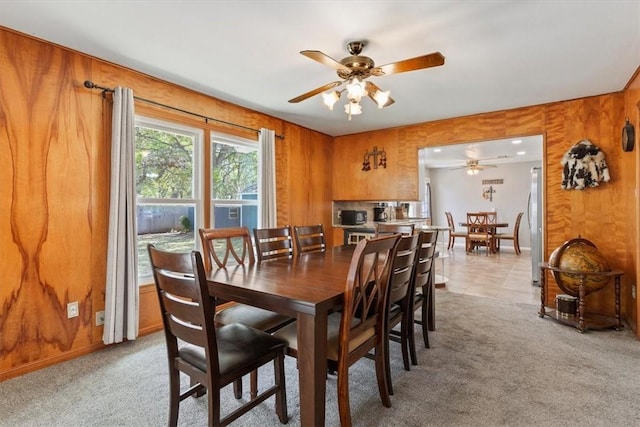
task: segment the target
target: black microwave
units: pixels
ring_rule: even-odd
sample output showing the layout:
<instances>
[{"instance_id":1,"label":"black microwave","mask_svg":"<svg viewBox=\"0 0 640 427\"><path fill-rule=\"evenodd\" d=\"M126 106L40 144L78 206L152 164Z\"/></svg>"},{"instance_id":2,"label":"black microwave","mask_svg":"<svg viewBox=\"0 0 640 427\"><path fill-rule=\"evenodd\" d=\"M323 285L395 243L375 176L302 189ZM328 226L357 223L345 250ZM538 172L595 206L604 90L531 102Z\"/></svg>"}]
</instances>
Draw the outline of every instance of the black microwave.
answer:
<instances>
[{"instance_id":1,"label":"black microwave","mask_svg":"<svg viewBox=\"0 0 640 427\"><path fill-rule=\"evenodd\" d=\"M367 221L367 211L363 210L341 210L341 225L356 225L365 224Z\"/></svg>"}]
</instances>

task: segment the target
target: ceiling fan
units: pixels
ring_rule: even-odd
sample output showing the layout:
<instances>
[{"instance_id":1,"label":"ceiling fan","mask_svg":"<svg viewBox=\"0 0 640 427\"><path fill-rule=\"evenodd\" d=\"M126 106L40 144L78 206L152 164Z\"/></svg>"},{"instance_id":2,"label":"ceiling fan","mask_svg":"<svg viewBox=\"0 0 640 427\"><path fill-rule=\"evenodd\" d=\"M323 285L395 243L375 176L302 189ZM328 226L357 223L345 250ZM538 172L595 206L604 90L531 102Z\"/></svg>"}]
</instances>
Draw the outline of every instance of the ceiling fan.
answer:
<instances>
[{"instance_id":1,"label":"ceiling fan","mask_svg":"<svg viewBox=\"0 0 640 427\"><path fill-rule=\"evenodd\" d=\"M376 85L370 81L364 81L370 77L394 74L444 65L444 56L438 52L399 61L377 67L371 58L360 54L366 45L366 41L352 41L347 44L347 50L351 55L337 61L320 51L316 50L306 50L299 52L304 56L335 69L341 80L335 81L324 85L289 100L290 103L297 103L321 93L344 85L344 88L327 93L323 93L323 101L331 110L343 92L347 91L349 101L345 106L345 112L350 115L361 114L360 100L364 96L368 96L381 108L389 106L395 102L390 96L389 91L383 91Z\"/></svg>"},{"instance_id":2,"label":"ceiling fan","mask_svg":"<svg viewBox=\"0 0 640 427\"><path fill-rule=\"evenodd\" d=\"M498 166L493 164L485 165L480 165L478 159L470 159L466 161L466 165L458 167L450 168L453 170L466 169L468 175L474 175L487 168L495 168Z\"/></svg>"}]
</instances>

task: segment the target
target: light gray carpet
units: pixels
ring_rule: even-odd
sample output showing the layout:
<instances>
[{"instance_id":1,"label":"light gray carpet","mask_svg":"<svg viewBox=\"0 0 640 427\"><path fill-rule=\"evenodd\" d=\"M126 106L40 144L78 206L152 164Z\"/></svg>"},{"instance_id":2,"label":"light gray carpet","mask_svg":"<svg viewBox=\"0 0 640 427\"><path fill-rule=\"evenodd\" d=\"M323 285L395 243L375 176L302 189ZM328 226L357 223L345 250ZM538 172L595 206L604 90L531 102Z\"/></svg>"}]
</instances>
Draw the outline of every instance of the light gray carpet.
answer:
<instances>
[{"instance_id":1,"label":"light gray carpet","mask_svg":"<svg viewBox=\"0 0 640 427\"><path fill-rule=\"evenodd\" d=\"M372 361L364 359L350 370L352 415L355 426L530 426L537 425L588 426L619 426L640 425L640 344L629 330L579 333L574 329L537 316L537 306L503 303L492 299L466 296L439 289L436 293L437 331L430 333L432 349L419 348L419 364L409 372L403 371L398 344L391 344L395 393L392 408L384 408L379 400ZM162 332L147 337L0 383L0 426L166 426L168 404L167 391L166 356ZM186 426L207 425L206 400L189 398L182 403L179 424ZM244 426L278 426L272 398L233 424ZM287 359L287 385L290 426L299 425L297 372L294 359ZM338 425L335 378L329 377L327 387L327 425ZM225 413L237 403L228 388L223 395ZM270 384L272 372L261 372L260 385Z\"/></svg>"}]
</instances>

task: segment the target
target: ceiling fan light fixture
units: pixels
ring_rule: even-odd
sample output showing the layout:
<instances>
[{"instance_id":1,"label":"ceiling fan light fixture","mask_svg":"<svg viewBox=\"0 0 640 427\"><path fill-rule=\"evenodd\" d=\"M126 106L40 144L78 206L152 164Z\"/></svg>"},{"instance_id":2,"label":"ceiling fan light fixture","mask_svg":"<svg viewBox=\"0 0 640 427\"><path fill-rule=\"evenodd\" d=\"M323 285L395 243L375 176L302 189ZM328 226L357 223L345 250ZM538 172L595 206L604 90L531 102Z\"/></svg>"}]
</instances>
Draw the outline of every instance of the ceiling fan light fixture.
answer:
<instances>
[{"instance_id":1,"label":"ceiling fan light fixture","mask_svg":"<svg viewBox=\"0 0 640 427\"><path fill-rule=\"evenodd\" d=\"M346 87L349 100L359 103L361 98L367 94L364 81L357 77L354 77L348 82Z\"/></svg>"},{"instance_id":2,"label":"ceiling fan light fixture","mask_svg":"<svg viewBox=\"0 0 640 427\"><path fill-rule=\"evenodd\" d=\"M383 91L379 90L375 93L374 97L379 109L381 109L386 106L389 101L390 95L390 91Z\"/></svg>"},{"instance_id":3,"label":"ceiling fan light fixture","mask_svg":"<svg viewBox=\"0 0 640 427\"><path fill-rule=\"evenodd\" d=\"M322 95L323 99L323 103L332 111L335 104L340 98L340 92L337 91L333 91L329 93L323 93Z\"/></svg>"},{"instance_id":4,"label":"ceiling fan light fixture","mask_svg":"<svg viewBox=\"0 0 640 427\"><path fill-rule=\"evenodd\" d=\"M476 168L472 166L470 166L467 170L467 174L470 175L475 175L479 173L479 169Z\"/></svg>"}]
</instances>

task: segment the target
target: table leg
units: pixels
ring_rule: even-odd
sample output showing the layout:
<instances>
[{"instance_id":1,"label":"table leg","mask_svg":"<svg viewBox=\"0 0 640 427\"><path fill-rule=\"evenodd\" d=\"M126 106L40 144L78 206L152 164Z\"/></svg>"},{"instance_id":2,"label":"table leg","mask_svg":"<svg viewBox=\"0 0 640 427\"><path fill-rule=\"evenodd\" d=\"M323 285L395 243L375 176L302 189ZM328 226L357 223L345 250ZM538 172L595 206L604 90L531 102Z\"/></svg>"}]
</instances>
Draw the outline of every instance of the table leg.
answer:
<instances>
[{"instance_id":1,"label":"table leg","mask_svg":"<svg viewBox=\"0 0 640 427\"><path fill-rule=\"evenodd\" d=\"M546 313L545 308L545 274L546 272L544 268L541 268L540 275L540 287L541 303L541 307L539 313L539 317L543 318L544 317Z\"/></svg>"},{"instance_id":2,"label":"table leg","mask_svg":"<svg viewBox=\"0 0 640 427\"><path fill-rule=\"evenodd\" d=\"M620 275L616 275L615 278L615 312L616 324L615 329L619 331L622 327L620 313Z\"/></svg>"},{"instance_id":3,"label":"table leg","mask_svg":"<svg viewBox=\"0 0 640 427\"><path fill-rule=\"evenodd\" d=\"M325 422L325 402L327 363L326 355L327 333L327 313L319 313L315 316L301 313L297 317L298 361L299 383L300 415L302 426L323 426Z\"/></svg>"}]
</instances>

